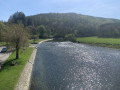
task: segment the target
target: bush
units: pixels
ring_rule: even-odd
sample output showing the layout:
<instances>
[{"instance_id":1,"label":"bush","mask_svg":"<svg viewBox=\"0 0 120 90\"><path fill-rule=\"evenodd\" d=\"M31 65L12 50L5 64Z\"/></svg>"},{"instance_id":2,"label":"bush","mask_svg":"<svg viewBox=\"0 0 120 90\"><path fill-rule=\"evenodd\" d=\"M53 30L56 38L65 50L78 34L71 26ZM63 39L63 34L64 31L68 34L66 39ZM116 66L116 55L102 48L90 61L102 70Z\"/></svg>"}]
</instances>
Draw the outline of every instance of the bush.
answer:
<instances>
[{"instance_id":1,"label":"bush","mask_svg":"<svg viewBox=\"0 0 120 90\"><path fill-rule=\"evenodd\" d=\"M76 41L76 38L74 34L68 34L65 36L65 40L71 41L74 42Z\"/></svg>"}]
</instances>

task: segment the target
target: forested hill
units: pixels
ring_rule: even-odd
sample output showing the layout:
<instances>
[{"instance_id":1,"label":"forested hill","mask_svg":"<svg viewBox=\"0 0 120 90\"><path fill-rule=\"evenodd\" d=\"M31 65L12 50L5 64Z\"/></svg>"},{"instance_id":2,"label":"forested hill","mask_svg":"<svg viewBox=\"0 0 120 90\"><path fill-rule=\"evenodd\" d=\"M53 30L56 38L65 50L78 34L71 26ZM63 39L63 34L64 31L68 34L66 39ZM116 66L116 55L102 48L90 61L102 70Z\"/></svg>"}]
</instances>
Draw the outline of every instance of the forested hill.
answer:
<instances>
[{"instance_id":1,"label":"forested hill","mask_svg":"<svg viewBox=\"0 0 120 90\"><path fill-rule=\"evenodd\" d=\"M49 13L47 14L40 14L31 16L27 16L26 18L26 22L27 26L31 25L37 27L35 26L43 25L45 26L48 32L49 32L56 37L63 37L66 35L64 34L74 33L78 36L96 36L96 32L100 25L106 24L109 23L120 23L120 20L115 19L111 19L103 18L95 17L84 15L72 13Z\"/></svg>"},{"instance_id":2,"label":"forested hill","mask_svg":"<svg viewBox=\"0 0 120 90\"><path fill-rule=\"evenodd\" d=\"M39 38L42 37L47 37L64 38L66 35L73 34L75 35L73 36L80 37L96 36L103 37L120 37L120 30L119 26L120 24L120 20L114 19L105 18L95 17L84 15L73 13L53 13L41 14L30 16L24 16L26 15L22 12L16 12L9 18L8 23L13 23L17 24L21 22L22 23L27 27L28 27L33 36L39 36Z\"/></svg>"},{"instance_id":3,"label":"forested hill","mask_svg":"<svg viewBox=\"0 0 120 90\"><path fill-rule=\"evenodd\" d=\"M92 24L99 25L109 23L113 23L120 22L120 20L116 19L105 18L97 17L96 17L85 15L73 13L47 13L45 14L41 14L29 16L25 17L27 18L29 23L27 24L30 24L29 20L33 20L32 21L35 25L39 25L39 24L47 22L46 23L46 24L51 22L51 21L55 22L54 21L56 22L59 21L64 23L67 22L76 23L74 22L84 24L91 23Z\"/></svg>"}]
</instances>

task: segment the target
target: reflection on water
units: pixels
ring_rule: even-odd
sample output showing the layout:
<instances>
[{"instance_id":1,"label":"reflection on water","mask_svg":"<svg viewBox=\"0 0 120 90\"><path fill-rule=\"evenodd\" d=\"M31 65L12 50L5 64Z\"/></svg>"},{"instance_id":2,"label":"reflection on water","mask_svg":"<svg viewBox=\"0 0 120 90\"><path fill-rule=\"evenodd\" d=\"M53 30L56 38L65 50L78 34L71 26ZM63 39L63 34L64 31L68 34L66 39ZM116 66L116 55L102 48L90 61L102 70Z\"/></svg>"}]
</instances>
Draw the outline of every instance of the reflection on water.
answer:
<instances>
[{"instance_id":1,"label":"reflection on water","mask_svg":"<svg viewBox=\"0 0 120 90\"><path fill-rule=\"evenodd\" d=\"M33 70L33 73L31 81L31 85L30 90L120 90L120 51L115 50L106 48L91 46L86 45L82 44L77 44L70 42L44 42L38 46L38 49L36 59Z\"/></svg>"}]
</instances>

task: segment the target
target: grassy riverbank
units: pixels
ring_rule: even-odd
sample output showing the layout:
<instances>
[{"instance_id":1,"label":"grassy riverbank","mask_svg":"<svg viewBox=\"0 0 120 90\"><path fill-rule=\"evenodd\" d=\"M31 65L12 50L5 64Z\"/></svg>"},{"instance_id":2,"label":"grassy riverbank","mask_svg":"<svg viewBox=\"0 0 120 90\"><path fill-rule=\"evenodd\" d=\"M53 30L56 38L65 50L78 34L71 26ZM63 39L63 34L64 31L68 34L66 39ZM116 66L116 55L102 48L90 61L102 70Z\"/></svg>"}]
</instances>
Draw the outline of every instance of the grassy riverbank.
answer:
<instances>
[{"instance_id":1,"label":"grassy riverbank","mask_svg":"<svg viewBox=\"0 0 120 90\"><path fill-rule=\"evenodd\" d=\"M120 49L120 38L105 38L91 37L79 37L81 38L77 38L77 42L82 43L93 45L105 47L114 48Z\"/></svg>"},{"instance_id":2,"label":"grassy riverbank","mask_svg":"<svg viewBox=\"0 0 120 90\"><path fill-rule=\"evenodd\" d=\"M15 56L15 52L12 53L10 57L9 57L7 61L4 65L1 72L0 73L0 90L14 90L15 87L21 74L21 72L22 72L27 61L28 61L31 54L34 48L27 48L26 50L22 51L20 51L20 58L16 60L17 64L18 65L12 66L11 65L11 61L14 60Z\"/></svg>"}]
</instances>

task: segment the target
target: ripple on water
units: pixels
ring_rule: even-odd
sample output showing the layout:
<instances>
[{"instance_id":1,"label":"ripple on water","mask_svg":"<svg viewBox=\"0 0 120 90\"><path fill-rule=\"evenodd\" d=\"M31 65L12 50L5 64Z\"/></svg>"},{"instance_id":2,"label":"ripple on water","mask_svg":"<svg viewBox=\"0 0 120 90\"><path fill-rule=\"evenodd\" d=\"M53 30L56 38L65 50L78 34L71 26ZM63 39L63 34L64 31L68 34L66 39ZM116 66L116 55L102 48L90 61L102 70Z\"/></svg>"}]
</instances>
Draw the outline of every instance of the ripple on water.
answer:
<instances>
[{"instance_id":1,"label":"ripple on water","mask_svg":"<svg viewBox=\"0 0 120 90\"><path fill-rule=\"evenodd\" d=\"M38 50L34 66L33 71L31 87L31 90L120 90L120 51L99 47L95 47L82 44L78 44L69 42L44 42L38 46Z\"/></svg>"}]
</instances>

